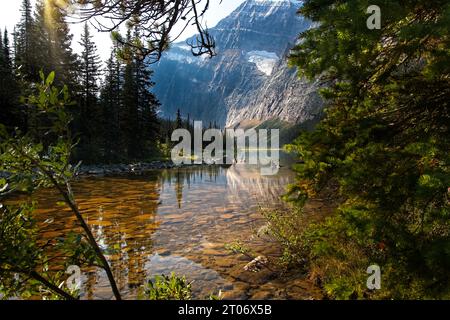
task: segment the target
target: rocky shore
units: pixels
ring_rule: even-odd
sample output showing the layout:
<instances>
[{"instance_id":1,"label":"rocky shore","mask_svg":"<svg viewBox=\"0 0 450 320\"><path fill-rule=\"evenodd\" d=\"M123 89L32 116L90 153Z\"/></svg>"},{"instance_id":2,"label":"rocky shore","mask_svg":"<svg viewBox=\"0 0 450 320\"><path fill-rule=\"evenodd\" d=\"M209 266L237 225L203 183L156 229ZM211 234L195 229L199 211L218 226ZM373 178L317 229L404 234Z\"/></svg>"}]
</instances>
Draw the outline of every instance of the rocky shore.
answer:
<instances>
[{"instance_id":1,"label":"rocky shore","mask_svg":"<svg viewBox=\"0 0 450 320\"><path fill-rule=\"evenodd\" d=\"M107 164L85 165L81 165L78 169L75 176L78 177L101 176L109 176L132 175L142 175L150 171L155 170L176 168L177 166L171 161L153 161L148 163L120 164ZM0 192L4 196L9 194L13 191L8 188L7 184ZM10 175L8 172L0 171L0 179L8 179Z\"/></svg>"},{"instance_id":2,"label":"rocky shore","mask_svg":"<svg viewBox=\"0 0 450 320\"><path fill-rule=\"evenodd\" d=\"M130 164L110 164L88 165L83 165L78 168L77 176L105 176L128 175L132 174L139 175L144 174L149 171L163 169L169 169L177 167L172 161L151 161L153 162L143 163L142 162Z\"/></svg>"},{"instance_id":3,"label":"rocky shore","mask_svg":"<svg viewBox=\"0 0 450 320\"><path fill-rule=\"evenodd\" d=\"M136 175L142 175L148 172L155 170L170 169L174 168L196 166L200 165L209 166L215 164L202 163L204 164L189 164L175 165L172 161L169 160L165 161L161 161L143 162L128 164L103 164L85 165L81 165L77 170L75 176L78 177L101 176ZM6 172L0 171L0 178L8 179L10 175ZM228 165L220 165L224 166L228 167Z\"/></svg>"},{"instance_id":4,"label":"rocky shore","mask_svg":"<svg viewBox=\"0 0 450 320\"><path fill-rule=\"evenodd\" d=\"M154 170L159 170L193 166L197 166L200 164L180 165L176 165L170 160L162 161L142 162L127 164L103 164L85 165L81 165L77 170L75 177L81 178L84 177L120 176L133 175L143 175ZM0 194L4 196L11 193L13 191L9 189L7 184L0 192ZM0 179L9 179L10 174L6 172L0 171ZM213 165L204 163L200 165ZM227 166L226 164L221 166Z\"/></svg>"}]
</instances>

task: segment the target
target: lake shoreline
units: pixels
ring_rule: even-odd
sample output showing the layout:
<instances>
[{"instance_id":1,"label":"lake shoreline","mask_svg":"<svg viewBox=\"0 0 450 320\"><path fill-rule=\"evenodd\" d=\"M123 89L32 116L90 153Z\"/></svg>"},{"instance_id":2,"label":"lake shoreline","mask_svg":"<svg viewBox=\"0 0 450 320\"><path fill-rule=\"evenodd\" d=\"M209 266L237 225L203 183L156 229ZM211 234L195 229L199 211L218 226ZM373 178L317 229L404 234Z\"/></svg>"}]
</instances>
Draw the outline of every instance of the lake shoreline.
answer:
<instances>
[{"instance_id":1,"label":"lake shoreline","mask_svg":"<svg viewBox=\"0 0 450 320\"><path fill-rule=\"evenodd\" d=\"M223 164L209 164L205 163L197 164L180 164L178 165L169 160L165 160L163 161L141 162L125 164L107 164L85 165L81 165L78 169L75 176L78 177L112 176L131 175L142 175L148 172L159 170L205 166L215 166L228 167L231 165Z\"/></svg>"},{"instance_id":2,"label":"lake shoreline","mask_svg":"<svg viewBox=\"0 0 450 320\"><path fill-rule=\"evenodd\" d=\"M205 163L199 164L175 164L170 160L158 160L158 161L114 164L103 164L81 165L76 170L73 178L105 177L126 176L132 175L139 176L158 170L163 170L205 166L213 166L230 167L226 164L209 164ZM16 192L7 186L0 195L3 196L11 196ZM7 179L11 176L9 173L0 171L0 179Z\"/></svg>"},{"instance_id":3,"label":"lake shoreline","mask_svg":"<svg viewBox=\"0 0 450 320\"><path fill-rule=\"evenodd\" d=\"M150 162L145 162L113 164L103 164L85 165L81 165L78 169L76 173L76 177L97 176L114 176L118 175L143 174L148 171L170 169L177 167L172 161L152 161Z\"/></svg>"}]
</instances>

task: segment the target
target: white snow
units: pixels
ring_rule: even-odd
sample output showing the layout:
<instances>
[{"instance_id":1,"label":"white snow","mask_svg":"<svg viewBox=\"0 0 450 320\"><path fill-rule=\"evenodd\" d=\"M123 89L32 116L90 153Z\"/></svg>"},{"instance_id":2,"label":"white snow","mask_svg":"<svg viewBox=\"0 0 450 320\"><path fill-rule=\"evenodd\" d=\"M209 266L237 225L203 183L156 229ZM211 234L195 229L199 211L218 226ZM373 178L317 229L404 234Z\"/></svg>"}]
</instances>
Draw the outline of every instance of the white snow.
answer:
<instances>
[{"instance_id":1,"label":"white snow","mask_svg":"<svg viewBox=\"0 0 450 320\"><path fill-rule=\"evenodd\" d=\"M180 49L183 50L187 51L191 51L191 47L189 45L182 43L178 44L176 44L175 47Z\"/></svg>"},{"instance_id":2,"label":"white snow","mask_svg":"<svg viewBox=\"0 0 450 320\"><path fill-rule=\"evenodd\" d=\"M268 76L272 74L273 69L279 59L276 53L264 51L251 51L247 53L247 55L248 61L255 64L258 69L259 70Z\"/></svg>"},{"instance_id":3,"label":"white snow","mask_svg":"<svg viewBox=\"0 0 450 320\"><path fill-rule=\"evenodd\" d=\"M204 55L199 57L195 57L191 52L191 47L187 45L182 44L178 44L174 46L172 50L168 50L168 51L164 53L164 57L169 60L177 61L182 63L195 64L202 64L208 58Z\"/></svg>"},{"instance_id":4,"label":"white snow","mask_svg":"<svg viewBox=\"0 0 450 320\"><path fill-rule=\"evenodd\" d=\"M196 61L193 56L190 56L186 54L182 54L169 51L165 54L165 58L169 59L167 60L171 60L178 61L184 63L195 63Z\"/></svg>"},{"instance_id":5,"label":"white snow","mask_svg":"<svg viewBox=\"0 0 450 320\"><path fill-rule=\"evenodd\" d=\"M276 9L276 8L275 6L271 6L269 11L264 15L264 17L268 17L273 14L273 13Z\"/></svg>"},{"instance_id":6,"label":"white snow","mask_svg":"<svg viewBox=\"0 0 450 320\"><path fill-rule=\"evenodd\" d=\"M301 0L253 0L254 3L263 4L272 4L289 3L295 4L297 5L301 3L303 1Z\"/></svg>"}]
</instances>

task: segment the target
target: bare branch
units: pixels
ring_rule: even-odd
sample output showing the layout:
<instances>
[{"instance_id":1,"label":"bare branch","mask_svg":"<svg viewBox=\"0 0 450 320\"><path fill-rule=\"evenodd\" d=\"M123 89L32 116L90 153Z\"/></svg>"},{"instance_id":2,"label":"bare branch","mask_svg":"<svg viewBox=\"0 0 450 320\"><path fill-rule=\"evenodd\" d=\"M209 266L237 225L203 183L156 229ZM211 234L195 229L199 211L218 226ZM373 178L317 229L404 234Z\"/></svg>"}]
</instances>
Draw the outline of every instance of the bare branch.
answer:
<instances>
[{"instance_id":1,"label":"bare branch","mask_svg":"<svg viewBox=\"0 0 450 320\"><path fill-rule=\"evenodd\" d=\"M175 26L181 25L182 32L190 25L196 26L198 33L196 40L189 44L194 57L206 54L212 57L215 53L215 42L202 22L204 16L209 6L209 0L102 0L70 0L77 10L78 15L73 17L79 22L89 21L99 32L119 32L122 26L132 27L137 24L142 33L143 39L143 45L138 49L142 51L143 58L147 58L151 64L160 60L163 51L167 49L171 43L179 37L181 33L176 34L171 38L176 31ZM132 47L136 45L119 38L117 43Z\"/></svg>"}]
</instances>

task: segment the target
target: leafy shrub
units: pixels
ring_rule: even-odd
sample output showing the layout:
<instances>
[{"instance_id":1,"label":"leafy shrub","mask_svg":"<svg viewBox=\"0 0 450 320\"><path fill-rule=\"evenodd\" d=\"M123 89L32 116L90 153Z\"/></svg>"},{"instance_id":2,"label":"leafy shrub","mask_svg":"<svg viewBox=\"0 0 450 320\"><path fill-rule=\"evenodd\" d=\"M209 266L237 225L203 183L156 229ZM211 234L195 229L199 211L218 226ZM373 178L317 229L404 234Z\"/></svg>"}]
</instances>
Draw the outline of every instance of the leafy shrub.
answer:
<instances>
[{"instance_id":1,"label":"leafy shrub","mask_svg":"<svg viewBox=\"0 0 450 320\"><path fill-rule=\"evenodd\" d=\"M151 300L189 300L192 298L192 294L191 283L188 282L185 277L178 277L173 272L170 276L164 275L159 276L155 276L153 280L149 280L144 289L141 298Z\"/></svg>"}]
</instances>

